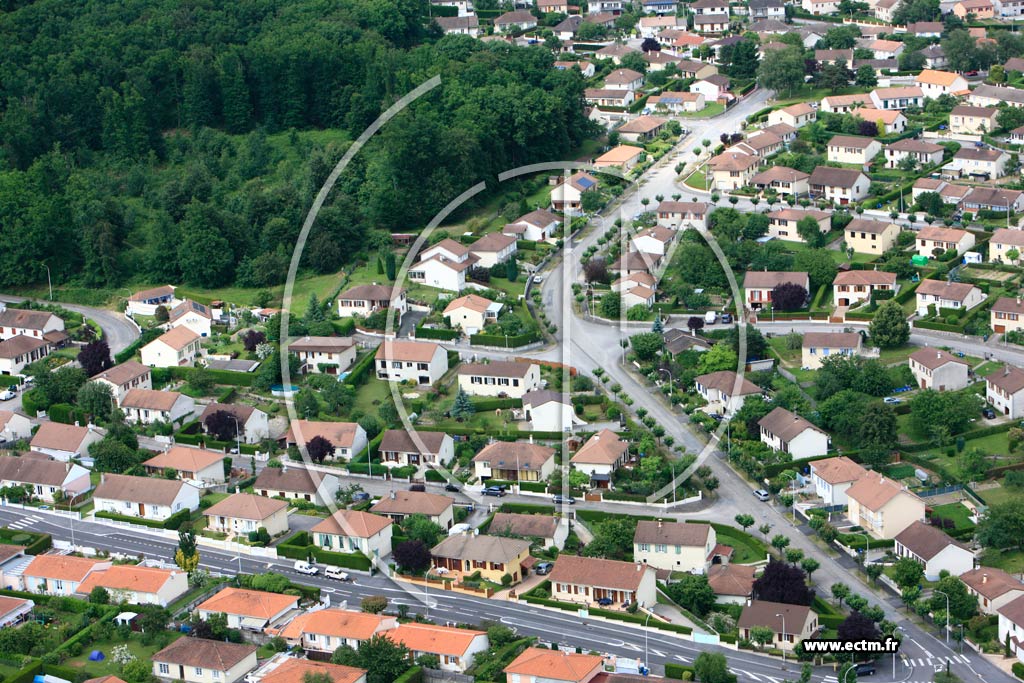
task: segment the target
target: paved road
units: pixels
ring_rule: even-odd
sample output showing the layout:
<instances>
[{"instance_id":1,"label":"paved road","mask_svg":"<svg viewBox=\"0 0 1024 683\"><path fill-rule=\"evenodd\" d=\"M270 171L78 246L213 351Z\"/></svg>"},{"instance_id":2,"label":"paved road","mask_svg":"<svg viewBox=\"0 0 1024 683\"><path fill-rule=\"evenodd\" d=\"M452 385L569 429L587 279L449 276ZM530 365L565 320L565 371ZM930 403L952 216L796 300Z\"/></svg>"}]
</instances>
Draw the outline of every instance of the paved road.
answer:
<instances>
[{"instance_id":1,"label":"paved road","mask_svg":"<svg viewBox=\"0 0 1024 683\"><path fill-rule=\"evenodd\" d=\"M103 309L59 302L54 302L64 308L82 314L98 323L102 329L111 351L113 355L124 349L140 336L137 327L121 313ZM18 303L28 300L24 297L0 294L0 301L11 303ZM41 303L48 303L43 300L35 300Z\"/></svg>"}]
</instances>

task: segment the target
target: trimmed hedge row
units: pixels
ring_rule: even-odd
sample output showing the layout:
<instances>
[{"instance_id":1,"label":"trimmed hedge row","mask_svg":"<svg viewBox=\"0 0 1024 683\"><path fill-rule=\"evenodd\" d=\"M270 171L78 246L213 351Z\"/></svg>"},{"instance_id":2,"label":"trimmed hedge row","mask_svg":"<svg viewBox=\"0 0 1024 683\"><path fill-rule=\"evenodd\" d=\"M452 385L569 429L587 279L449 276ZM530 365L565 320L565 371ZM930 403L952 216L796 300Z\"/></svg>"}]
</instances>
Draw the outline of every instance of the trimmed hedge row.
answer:
<instances>
[{"instance_id":1,"label":"trimmed hedge row","mask_svg":"<svg viewBox=\"0 0 1024 683\"><path fill-rule=\"evenodd\" d=\"M485 398L470 401L476 411L491 411L500 409L523 408L522 398Z\"/></svg>"},{"instance_id":2,"label":"trimmed hedge row","mask_svg":"<svg viewBox=\"0 0 1024 683\"><path fill-rule=\"evenodd\" d=\"M99 511L94 514L97 517L136 524L152 528L171 530L177 530L186 522L190 520L191 516L191 511L187 510L182 510L173 514L164 521L152 520L103 511Z\"/></svg>"},{"instance_id":3,"label":"trimmed hedge row","mask_svg":"<svg viewBox=\"0 0 1024 683\"><path fill-rule=\"evenodd\" d=\"M672 662L666 662L664 666L666 679L667 678L678 680L695 680L695 671L693 667L674 663ZM684 675L689 673L689 676Z\"/></svg>"},{"instance_id":4,"label":"trimmed hedge row","mask_svg":"<svg viewBox=\"0 0 1024 683\"><path fill-rule=\"evenodd\" d=\"M369 374L374 366L375 352L371 351L354 365L345 379L344 383L350 386L355 387L361 386L367 379Z\"/></svg>"},{"instance_id":5,"label":"trimmed hedge row","mask_svg":"<svg viewBox=\"0 0 1024 683\"><path fill-rule=\"evenodd\" d=\"M527 345L541 340L542 338L539 332L535 331L531 331L523 334L513 336L497 335L493 335L480 333L470 336L470 344L473 346L487 346L507 348L515 348Z\"/></svg>"},{"instance_id":6,"label":"trimmed hedge row","mask_svg":"<svg viewBox=\"0 0 1024 683\"><path fill-rule=\"evenodd\" d=\"M37 532L33 532L7 528L0 528L0 542L16 545L22 545L19 543L15 543L13 539L20 536L28 536L35 539L25 546L24 554L31 555L36 555L41 554L52 548L52 539L51 535Z\"/></svg>"},{"instance_id":7,"label":"trimmed hedge row","mask_svg":"<svg viewBox=\"0 0 1024 683\"><path fill-rule=\"evenodd\" d=\"M198 372L203 371L211 377L214 383L219 385L251 387L255 381L255 374L214 369L187 367L171 367L167 368L152 368L153 383L165 383L171 379L186 381L190 381L192 375Z\"/></svg>"},{"instance_id":8,"label":"trimmed hedge row","mask_svg":"<svg viewBox=\"0 0 1024 683\"><path fill-rule=\"evenodd\" d=\"M342 553L324 550L312 544L309 534L305 531L301 531L281 542L277 547L278 555L297 560L306 560L312 555L316 561L326 564L354 570L369 571L372 565L371 560L361 553Z\"/></svg>"},{"instance_id":9,"label":"trimmed hedge row","mask_svg":"<svg viewBox=\"0 0 1024 683\"><path fill-rule=\"evenodd\" d=\"M408 670L394 681L394 683L422 683L424 678L423 667L415 666Z\"/></svg>"},{"instance_id":10,"label":"trimmed hedge row","mask_svg":"<svg viewBox=\"0 0 1024 683\"><path fill-rule=\"evenodd\" d=\"M143 331L138 339L137 339L124 349L115 355L114 360L116 364L120 364L132 359L141 348L163 334L163 330L156 328L152 328Z\"/></svg>"},{"instance_id":11,"label":"trimmed hedge row","mask_svg":"<svg viewBox=\"0 0 1024 683\"><path fill-rule=\"evenodd\" d=\"M420 326L415 328L414 338L419 339L431 339L448 341L458 339L461 333L457 330L453 330L434 328L429 328Z\"/></svg>"},{"instance_id":12,"label":"trimmed hedge row","mask_svg":"<svg viewBox=\"0 0 1024 683\"><path fill-rule=\"evenodd\" d=\"M586 608L591 616L599 616L628 623L643 624L647 620L647 616L596 608L588 608L584 605L563 602L553 599L536 597L529 592L520 596L526 602L555 608L566 611L575 611ZM662 622L649 621L648 625L659 629L688 635L692 633L692 628L677 624ZM550 590L550 582L546 581L538 585L538 588L546 586L545 590Z\"/></svg>"}]
</instances>

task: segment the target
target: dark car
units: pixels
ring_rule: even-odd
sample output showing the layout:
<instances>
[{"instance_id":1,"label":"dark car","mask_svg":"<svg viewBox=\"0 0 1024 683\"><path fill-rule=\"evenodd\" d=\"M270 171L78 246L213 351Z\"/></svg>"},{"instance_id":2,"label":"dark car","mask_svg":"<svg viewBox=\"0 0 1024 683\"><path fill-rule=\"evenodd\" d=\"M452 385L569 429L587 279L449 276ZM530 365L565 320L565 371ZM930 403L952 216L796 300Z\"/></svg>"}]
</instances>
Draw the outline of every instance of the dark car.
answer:
<instances>
[{"instance_id":1,"label":"dark car","mask_svg":"<svg viewBox=\"0 0 1024 683\"><path fill-rule=\"evenodd\" d=\"M556 505L574 505L576 501L574 497L569 496L555 495L553 498L553 503Z\"/></svg>"},{"instance_id":2,"label":"dark car","mask_svg":"<svg viewBox=\"0 0 1024 683\"><path fill-rule=\"evenodd\" d=\"M425 492L426 488L424 484L412 484L408 487L410 491L421 492Z\"/></svg>"},{"instance_id":3,"label":"dark car","mask_svg":"<svg viewBox=\"0 0 1024 683\"><path fill-rule=\"evenodd\" d=\"M542 562L538 563L534 569L534 573L537 575L548 575L553 568L553 564L550 562Z\"/></svg>"},{"instance_id":4,"label":"dark car","mask_svg":"<svg viewBox=\"0 0 1024 683\"><path fill-rule=\"evenodd\" d=\"M730 313L722 313L721 315L720 322L724 324L732 324L732 317Z\"/></svg>"},{"instance_id":5,"label":"dark car","mask_svg":"<svg viewBox=\"0 0 1024 683\"><path fill-rule=\"evenodd\" d=\"M983 417L987 419L993 419L997 416L994 410L990 408L984 408L982 412Z\"/></svg>"},{"instance_id":6,"label":"dark car","mask_svg":"<svg viewBox=\"0 0 1024 683\"><path fill-rule=\"evenodd\" d=\"M487 486L481 491L482 495L487 496L503 497L506 493L502 487L498 486Z\"/></svg>"},{"instance_id":7,"label":"dark car","mask_svg":"<svg viewBox=\"0 0 1024 683\"><path fill-rule=\"evenodd\" d=\"M370 494L366 492L357 492L353 494L352 499L355 502L360 502L370 500Z\"/></svg>"},{"instance_id":8,"label":"dark car","mask_svg":"<svg viewBox=\"0 0 1024 683\"><path fill-rule=\"evenodd\" d=\"M609 606L613 604L613 599L606 597L604 597L597 600L597 603L602 606Z\"/></svg>"},{"instance_id":9,"label":"dark car","mask_svg":"<svg viewBox=\"0 0 1024 683\"><path fill-rule=\"evenodd\" d=\"M876 668L874 663L864 663L855 665L855 676L873 676L876 672Z\"/></svg>"},{"instance_id":10,"label":"dark car","mask_svg":"<svg viewBox=\"0 0 1024 683\"><path fill-rule=\"evenodd\" d=\"M456 492L460 491L459 486L453 483L449 482L444 487L445 491L450 492Z\"/></svg>"}]
</instances>

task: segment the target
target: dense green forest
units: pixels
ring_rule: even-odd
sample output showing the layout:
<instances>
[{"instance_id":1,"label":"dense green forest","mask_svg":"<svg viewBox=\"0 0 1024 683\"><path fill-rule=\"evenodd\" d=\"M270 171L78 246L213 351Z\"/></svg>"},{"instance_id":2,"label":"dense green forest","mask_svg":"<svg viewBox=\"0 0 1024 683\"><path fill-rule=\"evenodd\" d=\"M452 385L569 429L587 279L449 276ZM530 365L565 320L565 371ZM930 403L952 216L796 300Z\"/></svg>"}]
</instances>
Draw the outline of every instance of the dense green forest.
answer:
<instances>
[{"instance_id":1,"label":"dense green forest","mask_svg":"<svg viewBox=\"0 0 1024 683\"><path fill-rule=\"evenodd\" d=\"M304 268L321 273L336 271L363 251L388 243L387 230L418 230L438 209L471 185L515 165L565 157L593 132L583 113L583 81L577 72L553 70L551 53L542 47L520 48L441 34L427 19L423 0L70 0L41 0L0 13L0 212L0 287L15 287L45 280L44 261L58 282L105 288L136 282L181 282L203 287L272 285L282 281L296 236L314 194L351 141L390 104L426 79L440 73L444 83L384 128L349 167L318 220L304 254Z\"/></svg>"}]
</instances>

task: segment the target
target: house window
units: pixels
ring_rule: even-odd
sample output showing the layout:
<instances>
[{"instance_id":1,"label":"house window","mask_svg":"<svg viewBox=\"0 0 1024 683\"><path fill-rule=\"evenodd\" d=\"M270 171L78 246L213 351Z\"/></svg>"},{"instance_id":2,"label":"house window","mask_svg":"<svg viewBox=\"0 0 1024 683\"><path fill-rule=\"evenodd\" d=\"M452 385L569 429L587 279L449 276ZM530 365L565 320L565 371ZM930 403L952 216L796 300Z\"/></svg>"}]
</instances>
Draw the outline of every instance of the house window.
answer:
<instances>
[{"instance_id":1,"label":"house window","mask_svg":"<svg viewBox=\"0 0 1024 683\"><path fill-rule=\"evenodd\" d=\"M159 663L158 666L159 673L165 675L170 674L169 665L165 663Z\"/></svg>"},{"instance_id":2,"label":"house window","mask_svg":"<svg viewBox=\"0 0 1024 683\"><path fill-rule=\"evenodd\" d=\"M203 669L200 667L195 667L194 670L195 675L201 677L203 674Z\"/></svg>"}]
</instances>

